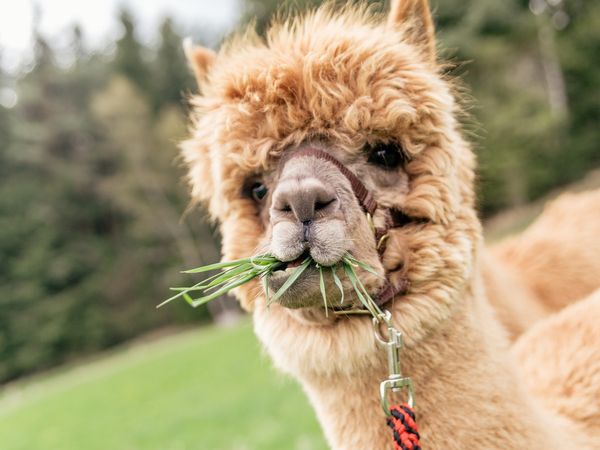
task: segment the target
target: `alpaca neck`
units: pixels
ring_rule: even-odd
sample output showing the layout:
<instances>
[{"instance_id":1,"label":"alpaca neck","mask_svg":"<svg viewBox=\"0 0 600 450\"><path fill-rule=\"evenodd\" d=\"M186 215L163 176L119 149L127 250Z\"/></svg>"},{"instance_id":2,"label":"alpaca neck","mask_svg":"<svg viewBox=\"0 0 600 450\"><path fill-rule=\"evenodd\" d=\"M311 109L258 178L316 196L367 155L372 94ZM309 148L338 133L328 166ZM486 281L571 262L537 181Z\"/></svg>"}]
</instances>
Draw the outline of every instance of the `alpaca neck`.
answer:
<instances>
[{"instance_id":1,"label":"alpaca neck","mask_svg":"<svg viewBox=\"0 0 600 450\"><path fill-rule=\"evenodd\" d=\"M453 316L416 345L404 349L401 356L404 373L413 379L416 392L416 412L422 438L422 446L426 449L446 449L482 448L491 449L554 448L557 440L551 439L562 425L542 415L523 390L513 371L504 336L483 295L471 286L454 310ZM387 364L383 351L379 363L344 380L314 378L301 380L315 408L333 449L391 449L391 431L385 426L385 418L379 402L378 387L380 381L387 377Z\"/></svg>"}]
</instances>

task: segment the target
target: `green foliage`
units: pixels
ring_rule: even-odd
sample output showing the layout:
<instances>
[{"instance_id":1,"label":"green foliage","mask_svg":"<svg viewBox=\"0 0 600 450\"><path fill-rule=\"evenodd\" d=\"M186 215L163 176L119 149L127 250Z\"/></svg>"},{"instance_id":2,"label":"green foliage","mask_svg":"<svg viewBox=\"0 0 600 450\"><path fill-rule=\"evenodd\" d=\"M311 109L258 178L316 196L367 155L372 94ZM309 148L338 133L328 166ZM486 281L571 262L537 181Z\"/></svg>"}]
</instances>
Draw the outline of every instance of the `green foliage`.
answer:
<instances>
[{"instance_id":1,"label":"green foliage","mask_svg":"<svg viewBox=\"0 0 600 450\"><path fill-rule=\"evenodd\" d=\"M593 2L578 2L572 1L567 4L572 26L568 26L560 33L564 36L557 43L571 106L570 119L568 125L568 140L560 153L562 166L561 181L579 178L583 172L600 164L600 72L598 58L600 51L600 6Z\"/></svg>"},{"instance_id":2,"label":"green foliage","mask_svg":"<svg viewBox=\"0 0 600 450\"><path fill-rule=\"evenodd\" d=\"M228 450L238 448L253 450L301 449L314 450L327 448L315 417L300 387L271 370L269 361L262 356L250 324L246 322L243 326L232 329L209 328L149 342L81 366L20 386L0 397L0 434L3 448L14 450L45 449L77 450L176 449L193 449Z\"/></svg>"},{"instance_id":3,"label":"green foliage","mask_svg":"<svg viewBox=\"0 0 600 450\"><path fill-rule=\"evenodd\" d=\"M181 50L182 46L182 38L175 30L173 22L169 19L165 19L160 28L160 34L161 42L156 54L156 57L152 64L154 98L154 102L153 106L155 110L159 108L166 103L178 105L183 105L184 93L191 92L194 85L193 78L187 64L184 54Z\"/></svg>"},{"instance_id":4,"label":"green foliage","mask_svg":"<svg viewBox=\"0 0 600 450\"><path fill-rule=\"evenodd\" d=\"M161 307L170 302L178 298L182 298L188 302L192 307L197 307L216 299L227 293L235 288L247 283L258 277L267 280L271 273L279 267L282 263L274 257L269 255L259 255L252 257L233 261L216 263L199 267L194 269L184 271L189 274L203 273L218 270L217 273L201 281L190 287L170 288L178 293L167 299L156 307ZM190 298L197 292L201 292L201 296L195 299Z\"/></svg>"},{"instance_id":5,"label":"green foliage","mask_svg":"<svg viewBox=\"0 0 600 450\"><path fill-rule=\"evenodd\" d=\"M113 63L115 72L128 78L138 88L145 92L149 92L151 88L150 83L150 69L144 56L145 50L138 40L135 34L135 22L131 13L124 8L120 13L119 18L123 33L116 43L116 55Z\"/></svg>"},{"instance_id":6,"label":"green foliage","mask_svg":"<svg viewBox=\"0 0 600 450\"><path fill-rule=\"evenodd\" d=\"M154 84L140 86L140 73L150 73L145 61L119 49L113 62L105 55L81 56L72 67L63 68L56 65L52 48L38 35L37 40L37 65L18 80L19 103L11 112L0 108L0 131L6 138L1 140L0 229L0 382L55 365L82 354L108 347L160 326L208 318L206 309L192 311L182 306L156 312L155 307L167 285L179 283L178 268L217 260L219 251L213 232L196 211L183 218L188 200L182 169L176 165L176 141L185 136L185 122L180 99L156 89ZM181 64L170 69L182 71L176 82L188 77L186 67ZM131 24L117 48L133 36ZM132 61L143 66L138 73L129 71ZM75 49L81 51L81 35L76 36Z\"/></svg>"}]
</instances>

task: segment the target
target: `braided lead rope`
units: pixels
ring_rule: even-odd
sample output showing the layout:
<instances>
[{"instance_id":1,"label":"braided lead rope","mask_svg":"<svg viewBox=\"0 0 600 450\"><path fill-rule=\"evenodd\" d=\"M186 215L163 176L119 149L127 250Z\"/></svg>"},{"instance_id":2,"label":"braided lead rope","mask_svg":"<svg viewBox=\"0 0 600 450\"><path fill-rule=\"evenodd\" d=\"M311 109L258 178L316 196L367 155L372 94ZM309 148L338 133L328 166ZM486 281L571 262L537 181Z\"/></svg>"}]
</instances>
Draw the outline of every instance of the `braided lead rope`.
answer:
<instances>
[{"instance_id":1,"label":"braided lead rope","mask_svg":"<svg viewBox=\"0 0 600 450\"><path fill-rule=\"evenodd\" d=\"M391 311L383 310L381 316L373 318L373 324L376 341L385 348L388 362L388 378L380 382L380 395L382 408L387 416L387 425L392 429L395 450L421 450L419 434L414 411L414 390L412 381L409 377L403 376L400 361L400 352L403 345L402 335L393 324ZM399 404L390 402L392 394L397 394L403 391L407 396L406 403Z\"/></svg>"},{"instance_id":2,"label":"braided lead rope","mask_svg":"<svg viewBox=\"0 0 600 450\"><path fill-rule=\"evenodd\" d=\"M387 419L387 425L392 430L394 446L394 450L421 450L420 437L414 411L406 404L392 405L390 409L390 415Z\"/></svg>"}]
</instances>

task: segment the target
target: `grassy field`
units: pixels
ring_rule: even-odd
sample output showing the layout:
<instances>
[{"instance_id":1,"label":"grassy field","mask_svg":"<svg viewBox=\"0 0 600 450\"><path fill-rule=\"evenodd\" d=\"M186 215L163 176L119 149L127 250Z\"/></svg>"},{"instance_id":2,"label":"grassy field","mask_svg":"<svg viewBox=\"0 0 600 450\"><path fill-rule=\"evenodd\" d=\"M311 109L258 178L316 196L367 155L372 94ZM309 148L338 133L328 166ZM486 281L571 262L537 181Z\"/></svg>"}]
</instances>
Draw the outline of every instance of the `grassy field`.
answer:
<instances>
[{"instance_id":1,"label":"grassy field","mask_svg":"<svg viewBox=\"0 0 600 450\"><path fill-rule=\"evenodd\" d=\"M249 322L245 321L241 326L231 329L205 328L122 349L95 361L12 386L0 394L0 448L4 450L44 450L193 449L212 450L325 449L326 445L313 413L299 387L273 370L268 359L261 352Z\"/></svg>"}]
</instances>

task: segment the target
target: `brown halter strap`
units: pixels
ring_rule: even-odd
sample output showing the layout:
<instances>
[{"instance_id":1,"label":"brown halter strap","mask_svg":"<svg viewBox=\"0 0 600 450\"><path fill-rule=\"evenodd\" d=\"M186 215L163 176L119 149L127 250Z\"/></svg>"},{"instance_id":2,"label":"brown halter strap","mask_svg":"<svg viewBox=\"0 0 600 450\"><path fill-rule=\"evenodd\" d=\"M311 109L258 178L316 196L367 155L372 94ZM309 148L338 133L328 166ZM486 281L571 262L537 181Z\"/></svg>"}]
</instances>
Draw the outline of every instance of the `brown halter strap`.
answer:
<instances>
[{"instance_id":1,"label":"brown halter strap","mask_svg":"<svg viewBox=\"0 0 600 450\"><path fill-rule=\"evenodd\" d=\"M343 163L328 153L318 148L309 146L295 151L282 159L280 163L280 168L291 159L301 157L315 157L326 161L334 165L346 178L349 182L356 198L363 209L369 217L371 221L376 211L383 211L385 218L384 227L373 227L377 248L380 258L383 258L388 231L392 228L399 227L407 224L409 220L404 214L397 214L393 209L380 207L372 194L354 173L347 168ZM409 285L409 281L403 277L396 283L388 281L377 294L374 299L379 307L393 300L397 295L401 295L407 292Z\"/></svg>"}]
</instances>

